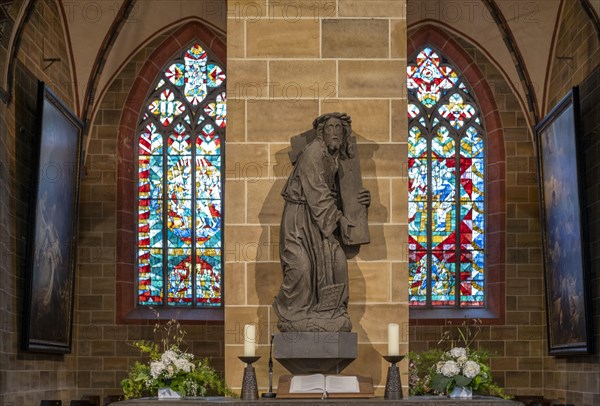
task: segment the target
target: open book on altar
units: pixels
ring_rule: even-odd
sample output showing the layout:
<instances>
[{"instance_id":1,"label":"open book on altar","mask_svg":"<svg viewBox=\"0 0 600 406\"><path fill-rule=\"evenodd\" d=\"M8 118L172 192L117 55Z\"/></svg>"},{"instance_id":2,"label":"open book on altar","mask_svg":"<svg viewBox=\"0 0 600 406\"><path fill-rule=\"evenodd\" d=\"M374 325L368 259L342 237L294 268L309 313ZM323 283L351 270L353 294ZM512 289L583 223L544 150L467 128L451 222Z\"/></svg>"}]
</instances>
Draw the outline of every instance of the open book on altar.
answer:
<instances>
[{"instance_id":1,"label":"open book on altar","mask_svg":"<svg viewBox=\"0 0 600 406\"><path fill-rule=\"evenodd\" d=\"M321 393L325 392L332 393L360 393L357 376L326 375L320 374L314 374L312 375L298 375L292 377L290 385L290 393Z\"/></svg>"},{"instance_id":2,"label":"open book on altar","mask_svg":"<svg viewBox=\"0 0 600 406\"><path fill-rule=\"evenodd\" d=\"M374 397L374 394L371 377L367 377L340 375L332 375L314 374L312 375L294 375L296 376L285 375L280 377L277 392L277 398L320 398L325 397L336 398L349 398Z\"/></svg>"}]
</instances>

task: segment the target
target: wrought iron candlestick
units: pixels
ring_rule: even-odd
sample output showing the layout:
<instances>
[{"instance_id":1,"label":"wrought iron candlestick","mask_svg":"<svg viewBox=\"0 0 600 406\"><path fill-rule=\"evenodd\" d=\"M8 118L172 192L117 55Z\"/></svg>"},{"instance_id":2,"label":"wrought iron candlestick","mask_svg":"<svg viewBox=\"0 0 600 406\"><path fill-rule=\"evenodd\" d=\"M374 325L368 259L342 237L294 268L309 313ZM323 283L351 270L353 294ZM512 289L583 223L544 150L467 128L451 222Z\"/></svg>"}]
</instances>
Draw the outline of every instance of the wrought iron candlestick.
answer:
<instances>
[{"instance_id":1,"label":"wrought iron candlestick","mask_svg":"<svg viewBox=\"0 0 600 406\"><path fill-rule=\"evenodd\" d=\"M264 393L262 393L261 397L264 398L274 398L277 396L276 395L273 391L272 383L273 375L273 364L272 351L274 335L272 333L270 343L269 359L268 364L268 392Z\"/></svg>"},{"instance_id":2,"label":"wrought iron candlestick","mask_svg":"<svg viewBox=\"0 0 600 406\"><path fill-rule=\"evenodd\" d=\"M255 356L249 357L243 356L239 356L239 359L243 362L247 364L244 370L244 374L242 383L241 398L243 400L258 400L258 388L256 378L255 370L252 364L258 360L261 356Z\"/></svg>"},{"instance_id":3,"label":"wrought iron candlestick","mask_svg":"<svg viewBox=\"0 0 600 406\"><path fill-rule=\"evenodd\" d=\"M388 355L389 356L383 356L384 359L390 363L388 370L384 396L385 400L398 400L403 398L401 381L399 368L397 367L396 363L401 361L405 357L402 355L396 355L392 356Z\"/></svg>"}]
</instances>

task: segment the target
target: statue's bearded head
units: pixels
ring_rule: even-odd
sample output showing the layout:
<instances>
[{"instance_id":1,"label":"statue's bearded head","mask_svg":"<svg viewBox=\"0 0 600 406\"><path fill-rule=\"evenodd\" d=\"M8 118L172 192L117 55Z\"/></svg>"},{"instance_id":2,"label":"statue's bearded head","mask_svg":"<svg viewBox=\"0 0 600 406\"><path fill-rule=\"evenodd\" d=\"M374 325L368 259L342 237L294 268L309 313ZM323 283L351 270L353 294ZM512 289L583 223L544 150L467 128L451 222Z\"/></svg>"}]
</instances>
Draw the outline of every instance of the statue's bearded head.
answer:
<instances>
[{"instance_id":1,"label":"statue's bearded head","mask_svg":"<svg viewBox=\"0 0 600 406\"><path fill-rule=\"evenodd\" d=\"M330 154L333 154L339 152L342 159L348 158L348 141L351 131L351 118L344 113L327 113L316 118L313 123L313 126L316 131L318 137L322 138Z\"/></svg>"},{"instance_id":2,"label":"statue's bearded head","mask_svg":"<svg viewBox=\"0 0 600 406\"><path fill-rule=\"evenodd\" d=\"M342 143L343 137L343 130L341 120L334 117L330 117L324 124L323 134L323 138L328 149L329 153L334 154L339 151Z\"/></svg>"}]
</instances>

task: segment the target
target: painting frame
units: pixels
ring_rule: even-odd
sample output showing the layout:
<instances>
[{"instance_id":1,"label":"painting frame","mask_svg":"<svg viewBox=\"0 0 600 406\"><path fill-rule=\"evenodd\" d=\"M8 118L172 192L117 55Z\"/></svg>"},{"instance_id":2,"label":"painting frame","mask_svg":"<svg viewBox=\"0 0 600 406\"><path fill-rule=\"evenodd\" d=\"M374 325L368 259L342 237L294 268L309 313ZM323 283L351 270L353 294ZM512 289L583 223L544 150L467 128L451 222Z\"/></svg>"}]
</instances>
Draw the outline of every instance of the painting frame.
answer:
<instances>
[{"instance_id":1,"label":"painting frame","mask_svg":"<svg viewBox=\"0 0 600 406\"><path fill-rule=\"evenodd\" d=\"M32 189L29 210L25 288L21 347L22 351L48 353L70 353L72 340L75 276L77 252L77 237L79 206L79 194L82 164L83 124L49 88L40 80L37 91L36 132L32 156Z\"/></svg>"},{"instance_id":2,"label":"painting frame","mask_svg":"<svg viewBox=\"0 0 600 406\"><path fill-rule=\"evenodd\" d=\"M535 136L536 140L542 238L548 353L550 355L584 355L593 353L592 340L591 311L589 290L589 260L585 224L585 209L582 178L583 172L583 157L580 150L581 127L578 88L574 87L535 128Z\"/></svg>"}]
</instances>

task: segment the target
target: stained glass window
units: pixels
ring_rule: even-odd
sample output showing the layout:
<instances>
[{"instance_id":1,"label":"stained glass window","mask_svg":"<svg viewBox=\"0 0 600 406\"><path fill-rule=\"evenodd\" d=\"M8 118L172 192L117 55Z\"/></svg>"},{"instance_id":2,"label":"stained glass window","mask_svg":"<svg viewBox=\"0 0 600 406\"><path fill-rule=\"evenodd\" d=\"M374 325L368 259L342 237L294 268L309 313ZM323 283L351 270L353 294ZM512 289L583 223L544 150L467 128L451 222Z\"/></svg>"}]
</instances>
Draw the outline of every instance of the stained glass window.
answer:
<instances>
[{"instance_id":1,"label":"stained glass window","mask_svg":"<svg viewBox=\"0 0 600 406\"><path fill-rule=\"evenodd\" d=\"M137 133L138 151L138 305L167 306L212 307L221 305L222 265L222 212L221 147L226 124L225 72L201 44L195 43L186 49L160 73L144 106Z\"/></svg>"},{"instance_id":2,"label":"stained glass window","mask_svg":"<svg viewBox=\"0 0 600 406\"><path fill-rule=\"evenodd\" d=\"M485 302L485 133L481 120L481 112L470 88L459 72L446 61L441 53L427 46L418 53L415 60L408 64L407 71L409 131L408 135L409 287L409 304L414 307L443 307L464 308L483 307Z\"/></svg>"}]
</instances>

